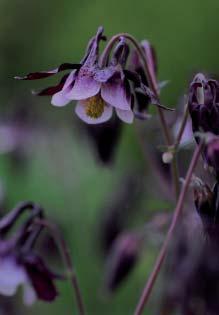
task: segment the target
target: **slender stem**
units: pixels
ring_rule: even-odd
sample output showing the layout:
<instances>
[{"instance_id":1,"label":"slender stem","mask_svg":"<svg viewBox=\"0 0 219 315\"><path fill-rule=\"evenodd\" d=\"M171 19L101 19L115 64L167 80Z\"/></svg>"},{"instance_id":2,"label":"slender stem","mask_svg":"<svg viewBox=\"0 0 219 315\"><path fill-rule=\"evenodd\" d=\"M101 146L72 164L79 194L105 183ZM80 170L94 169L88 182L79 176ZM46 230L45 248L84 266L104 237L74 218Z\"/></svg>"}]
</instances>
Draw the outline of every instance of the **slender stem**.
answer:
<instances>
[{"instance_id":1,"label":"slender stem","mask_svg":"<svg viewBox=\"0 0 219 315\"><path fill-rule=\"evenodd\" d=\"M167 249L170 241L173 235L173 233L183 208L185 198L189 185L192 175L198 161L202 148L202 143L197 146L192 158L189 168L186 175L185 182L182 188L173 216L172 221L170 226L166 237L162 247L158 256L151 274L146 284L136 308L134 315L141 315L143 311L145 305L149 297L154 285L166 255Z\"/></svg>"},{"instance_id":2,"label":"slender stem","mask_svg":"<svg viewBox=\"0 0 219 315\"><path fill-rule=\"evenodd\" d=\"M75 293L75 296L78 309L80 315L85 315L85 307L84 305L82 296L77 277L73 264L69 249L65 241L57 227L57 226L46 220L40 220L38 219L34 222L40 225L45 227L51 231L51 233L56 240L63 258L64 263L65 263L72 286Z\"/></svg>"},{"instance_id":3,"label":"slender stem","mask_svg":"<svg viewBox=\"0 0 219 315\"><path fill-rule=\"evenodd\" d=\"M109 54L114 44L120 37L124 37L130 40L133 45L134 45L142 60L146 76L147 77L149 86L157 98L159 99L158 87L157 84L156 80L153 75L151 75L146 57L141 47L134 37L131 35L127 33L121 33L112 37L110 41L108 43L103 52L102 57L100 63L101 66L104 66L107 60ZM178 198L180 188L179 181L179 175L176 156L174 154L174 156L171 163L171 168L173 187L174 187L176 199ZM157 107L160 123L162 127L165 139L167 146L173 145L172 144L172 137L167 124L164 114L163 110L159 107Z\"/></svg>"}]
</instances>

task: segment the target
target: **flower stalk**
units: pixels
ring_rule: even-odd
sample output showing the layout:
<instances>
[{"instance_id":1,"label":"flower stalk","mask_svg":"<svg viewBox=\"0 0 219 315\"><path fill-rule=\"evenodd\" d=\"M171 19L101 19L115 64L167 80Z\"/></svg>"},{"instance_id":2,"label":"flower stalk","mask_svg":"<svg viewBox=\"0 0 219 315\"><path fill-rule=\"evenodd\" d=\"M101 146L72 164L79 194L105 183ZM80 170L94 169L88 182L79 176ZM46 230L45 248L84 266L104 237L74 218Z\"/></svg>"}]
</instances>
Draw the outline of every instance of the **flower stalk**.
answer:
<instances>
[{"instance_id":1,"label":"flower stalk","mask_svg":"<svg viewBox=\"0 0 219 315\"><path fill-rule=\"evenodd\" d=\"M173 235L173 233L178 222L178 220L182 212L187 191L188 191L189 186L192 175L196 166L203 147L203 143L200 143L196 148L193 155L192 159L187 172L184 184L181 191L173 216L172 221L167 234L165 240L158 256L153 269L146 284L136 308L134 315L141 315L143 311L144 307L147 302L154 285L163 263L167 252L168 247Z\"/></svg>"},{"instance_id":2,"label":"flower stalk","mask_svg":"<svg viewBox=\"0 0 219 315\"><path fill-rule=\"evenodd\" d=\"M67 273L71 283L73 289L75 294L75 297L79 314L81 315L85 315L85 308L80 288L79 283L74 266L72 260L69 249L65 241L60 232L56 226L56 225L46 220L37 219L36 218L35 223L48 229L49 230L56 241L60 251L62 255L63 261L65 264L67 269Z\"/></svg>"}]
</instances>

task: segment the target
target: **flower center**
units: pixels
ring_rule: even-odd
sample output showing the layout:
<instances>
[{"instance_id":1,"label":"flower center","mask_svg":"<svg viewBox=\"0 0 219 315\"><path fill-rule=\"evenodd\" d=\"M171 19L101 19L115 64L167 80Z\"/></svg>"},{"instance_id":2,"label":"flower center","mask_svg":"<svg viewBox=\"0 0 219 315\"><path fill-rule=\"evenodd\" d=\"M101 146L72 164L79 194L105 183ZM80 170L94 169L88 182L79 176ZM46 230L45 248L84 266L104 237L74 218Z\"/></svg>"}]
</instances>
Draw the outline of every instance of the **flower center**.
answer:
<instances>
[{"instance_id":1,"label":"flower center","mask_svg":"<svg viewBox=\"0 0 219 315\"><path fill-rule=\"evenodd\" d=\"M104 110L105 103L103 99L102 99L100 95L96 95L94 96L89 98L85 100L85 111L87 115L88 116L92 118L98 118L103 114Z\"/></svg>"}]
</instances>

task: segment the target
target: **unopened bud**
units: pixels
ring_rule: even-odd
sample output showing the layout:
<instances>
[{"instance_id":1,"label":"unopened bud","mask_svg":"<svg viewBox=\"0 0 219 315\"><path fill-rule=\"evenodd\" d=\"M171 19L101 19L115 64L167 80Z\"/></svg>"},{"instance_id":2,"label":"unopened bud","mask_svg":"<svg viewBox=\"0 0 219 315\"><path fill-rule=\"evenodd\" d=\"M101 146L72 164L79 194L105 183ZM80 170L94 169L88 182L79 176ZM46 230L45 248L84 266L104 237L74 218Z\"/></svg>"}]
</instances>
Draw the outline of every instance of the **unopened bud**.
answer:
<instances>
[{"instance_id":1,"label":"unopened bud","mask_svg":"<svg viewBox=\"0 0 219 315\"><path fill-rule=\"evenodd\" d=\"M105 285L108 290L112 292L119 286L124 279L131 272L135 265L138 259L141 246L141 241L138 235L129 233L121 235L117 238L113 245L107 262L106 271Z\"/></svg>"},{"instance_id":2,"label":"unopened bud","mask_svg":"<svg viewBox=\"0 0 219 315\"><path fill-rule=\"evenodd\" d=\"M162 156L162 159L165 164L170 164L172 161L173 157L173 153L168 151L169 152L164 152Z\"/></svg>"}]
</instances>

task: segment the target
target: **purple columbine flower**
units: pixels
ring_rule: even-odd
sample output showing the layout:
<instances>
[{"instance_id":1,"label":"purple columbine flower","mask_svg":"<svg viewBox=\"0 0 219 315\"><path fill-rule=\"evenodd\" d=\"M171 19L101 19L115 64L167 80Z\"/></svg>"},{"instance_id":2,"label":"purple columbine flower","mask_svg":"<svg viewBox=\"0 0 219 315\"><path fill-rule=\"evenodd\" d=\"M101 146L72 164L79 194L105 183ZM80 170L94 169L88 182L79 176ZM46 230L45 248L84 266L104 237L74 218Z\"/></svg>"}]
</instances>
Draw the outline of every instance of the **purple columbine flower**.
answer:
<instances>
[{"instance_id":1,"label":"purple columbine flower","mask_svg":"<svg viewBox=\"0 0 219 315\"><path fill-rule=\"evenodd\" d=\"M25 304L30 305L37 299L49 302L53 301L57 297L58 293L54 283L54 279L61 278L49 270L41 257L34 252L33 247L41 231L41 227L33 225L33 220L37 217L42 218L42 209L35 204L26 202L21 204L0 220L0 294L8 296L13 296L17 291L20 286L23 287L24 299ZM27 210L31 210L31 214L20 229L16 231L12 237L8 239L7 235L22 213Z\"/></svg>"},{"instance_id":2,"label":"purple columbine flower","mask_svg":"<svg viewBox=\"0 0 219 315\"><path fill-rule=\"evenodd\" d=\"M114 107L119 118L125 122L130 123L133 121L133 113L131 107L131 95L129 83L123 71L123 65L127 59L128 55L127 50L127 45L123 39L121 39L109 64L103 67L99 64L99 44L101 40L106 39L103 35L103 28L99 27L96 36L90 40L86 54L80 64L63 64L55 70L44 72L31 73L24 77L17 77L18 79L33 80L47 77L68 69L73 69L71 72L63 77L58 85L46 89L36 94L39 95L52 95L52 99L51 103L56 106L64 106L73 100L78 101L75 110L76 114L85 122L91 124L103 123L111 118Z\"/></svg>"},{"instance_id":3,"label":"purple columbine flower","mask_svg":"<svg viewBox=\"0 0 219 315\"><path fill-rule=\"evenodd\" d=\"M195 132L199 131L204 132L211 132L219 136L219 83L215 80L210 79L208 80L203 74L199 73L194 78L190 86L189 94L189 98L188 102L190 114L192 119L193 131Z\"/></svg>"},{"instance_id":4,"label":"purple columbine flower","mask_svg":"<svg viewBox=\"0 0 219 315\"><path fill-rule=\"evenodd\" d=\"M12 248L6 251L1 248L7 245L4 243L0 242L0 294L7 296L14 296L18 289L21 285L23 288L23 300L26 305L31 305L38 299L49 302L53 301L58 295L54 282L57 276L49 270L45 264L40 256L38 256L32 252L30 252L25 255L22 251L18 251L16 248ZM15 250L16 254L13 254Z\"/></svg>"}]
</instances>

